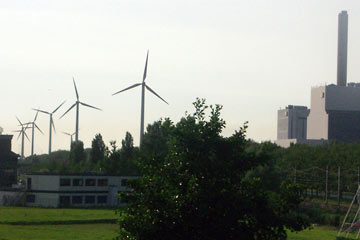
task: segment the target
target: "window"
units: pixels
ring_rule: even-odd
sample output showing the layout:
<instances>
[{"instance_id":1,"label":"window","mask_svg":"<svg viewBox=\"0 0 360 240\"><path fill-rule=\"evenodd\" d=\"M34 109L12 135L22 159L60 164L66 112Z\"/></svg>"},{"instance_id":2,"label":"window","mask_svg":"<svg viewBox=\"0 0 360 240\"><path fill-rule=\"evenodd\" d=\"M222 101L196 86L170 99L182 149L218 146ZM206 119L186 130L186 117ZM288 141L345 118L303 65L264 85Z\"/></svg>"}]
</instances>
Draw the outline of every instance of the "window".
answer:
<instances>
[{"instance_id":1,"label":"window","mask_svg":"<svg viewBox=\"0 0 360 240\"><path fill-rule=\"evenodd\" d=\"M85 181L85 185L88 186L96 186L96 180L94 179L86 179Z\"/></svg>"},{"instance_id":2,"label":"window","mask_svg":"<svg viewBox=\"0 0 360 240\"><path fill-rule=\"evenodd\" d=\"M98 184L96 185L101 186L107 186L108 184L108 179L98 179Z\"/></svg>"},{"instance_id":3,"label":"window","mask_svg":"<svg viewBox=\"0 0 360 240\"><path fill-rule=\"evenodd\" d=\"M32 178L27 178L27 190L31 190L32 180Z\"/></svg>"},{"instance_id":4,"label":"window","mask_svg":"<svg viewBox=\"0 0 360 240\"><path fill-rule=\"evenodd\" d=\"M71 179L67 178L61 178L60 181L60 186L71 186Z\"/></svg>"},{"instance_id":5,"label":"window","mask_svg":"<svg viewBox=\"0 0 360 240\"><path fill-rule=\"evenodd\" d=\"M83 200L83 197L81 196L72 196L72 204L82 204Z\"/></svg>"},{"instance_id":6,"label":"window","mask_svg":"<svg viewBox=\"0 0 360 240\"><path fill-rule=\"evenodd\" d=\"M105 195L99 195L101 196L97 196L97 203L100 204L106 204L107 202L107 196Z\"/></svg>"},{"instance_id":7,"label":"window","mask_svg":"<svg viewBox=\"0 0 360 240\"><path fill-rule=\"evenodd\" d=\"M85 204L95 204L95 196L85 196Z\"/></svg>"},{"instance_id":8,"label":"window","mask_svg":"<svg viewBox=\"0 0 360 240\"><path fill-rule=\"evenodd\" d=\"M61 196L60 195L59 200L61 206L66 206L70 205L70 196Z\"/></svg>"},{"instance_id":9,"label":"window","mask_svg":"<svg viewBox=\"0 0 360 240\"><path fill-rule=\"evenodd\" d=\"M73 184L71 185L76 186L83 186L83 179L73 179Z\"/></svg>"},{"instance_id":10,"label":"window","mask_svg":"<svg viewBox=\"0 0 360 240\"><path fill-rule=\"evenodd\" d=\"M325 97L325 93L323 91L321 94L321 98L324 98Z\"/></svg>"},{"instance_id":11,"label":"window","mask_svg":"<svg viewBox=\"0 0 360 240\"><path fill-rule=\"evenodd\" d=\"M35 195L31 194L33 195L26 195L26 202L29 203L35 203Z\"/></svg>"},{"instance_id":12,"label":"window","mask_svg":"<svg viewBox=\"0 0 360 240\"><path fill-rule=\"evenodd\" d=\"M128 179L122 179L121 182L121 186L126 186L127 182Z\"/></svg>"}]
</instances>

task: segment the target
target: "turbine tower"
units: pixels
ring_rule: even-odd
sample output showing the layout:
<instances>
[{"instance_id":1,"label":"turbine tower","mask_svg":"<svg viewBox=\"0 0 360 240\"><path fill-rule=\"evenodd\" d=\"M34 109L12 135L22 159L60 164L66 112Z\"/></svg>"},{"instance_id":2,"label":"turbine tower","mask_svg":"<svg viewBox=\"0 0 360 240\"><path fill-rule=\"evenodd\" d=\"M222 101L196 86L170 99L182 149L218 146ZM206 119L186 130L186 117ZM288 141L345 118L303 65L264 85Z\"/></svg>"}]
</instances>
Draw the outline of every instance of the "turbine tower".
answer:
<instances>
[{"instance_id":1,"label":"turbine tower","mask_svg":"<svg viewBox=\"0 0 360 240\"><path fill-rule=\"evenodd\" d=\"M169 104L162 98L153 90L145 83L145 80L147 75L147 71L148 59L149 51L147 51L144 73L143 74L143 78L141 83L137 83L130 86L111 95L115 95L119 93L123 92L141 85L142 86L141 105L141 111L140 130L140 140L139 145L141 148L141 145L144 133L144 119L145 99L145 88L148 90L167 104Z\"/></svg>"},{"instance_id":2,"label":"turbine tower","mask_svg":"<svg viewBox=\"0 0 360 240\"><path fill-rule=\"evenodd\" d=\"M34 120L32 122L24 123L30 125L31 125L32 133L31 149L31 156L33 156L34 152L34 131L36 127L43 135L43 133L40 129L35 122L37 118L38 114L38 112L37 110Z\"/></svg>"},{"instance_id":3,"label":"turbine tower","mask_svg":"<svg viewBox=\"0 0 360 240\"><path fill-rule=\"evenodd\" d=\"M20 136L22 137L21 144L21 158L23 161L24 157L24 136L26 136L26 138L30 141L25 131L25 130L29 128L28 125L29 124L25 124L21 123L21 122L18 118L17 116L16 118L19 123L20 123L21 129L22 130L17 130L13 132L19 132L18 138L18 140Z\"/></svg>"},{"instance_id":4,"label":"turbine tower","mask_svg":"<svg viewBox=\"0 0 360 240\"><path fill-rule=\"evenodd\" d=\"M61 132L64 134L70 136L70 147L71 149L71 145L73 141L73 135L77 132L75 132L71 134L66 132Z\"/></svg>"},{"instance_id":5,"label":"turbine tower","mask_svg":"<svg viewBox=\"0 0 360 240\"><path fill-rule=\"evenodd\" d=\"M65 102L65 101L61 103L54 111L50 112L44 111L45 110L36 109L32 109L38 112L45 113L43 114L48 114L50 116L49 133L49 147L48 152L49 156L51 152L52 140L52 130L53 128L54 132L56 132L54 123L53 119L53 115Z\"/></svg>"},{"instance_id":6,"label":"turbine tower","mask_svg":"<svg viewBox=\"0 0 360 240\"><path fill-rule=\"evenodd\" d=\"M72 108L76 106L76 118L75 135L75 139L76 143L78 141L79 119L79 106L80 104L84 106L99 110L101 111L102 110L98 108L87 104L79 101L79 96L76 85L74 78L73 77L73 82L75 90L77 100L76 101L60 118L60 119L69 112Z\"/></svg>"}]
</instances>

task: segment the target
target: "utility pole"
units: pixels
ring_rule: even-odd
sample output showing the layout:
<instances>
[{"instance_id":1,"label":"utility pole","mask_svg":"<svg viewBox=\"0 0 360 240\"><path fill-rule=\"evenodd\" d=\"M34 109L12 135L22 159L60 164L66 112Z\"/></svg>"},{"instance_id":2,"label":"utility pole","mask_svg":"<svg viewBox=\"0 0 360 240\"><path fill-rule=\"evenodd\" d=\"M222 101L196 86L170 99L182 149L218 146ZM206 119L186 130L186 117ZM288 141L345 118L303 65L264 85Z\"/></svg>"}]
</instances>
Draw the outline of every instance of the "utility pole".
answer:
<instances>
[{"instance_id":1,"label":"utility pole","mask_svg":"<svg viewBox=\"0 0 360 240\"><path fill-rule=\"evenodd\" d=\"M338 168L338 208L340 208L340 184L341 172L340 165Z\"/></svg>"},{"instance_id":2,"label":"utility pole","mask_svg":"<svg viewBox=\"0 0 360 240\"><path fill-rule=\"evenodd\" d=\"M328 165L326 168L326 182L325 197L326 205L328 205L328 172L329 174L328 169Z\"/></svg>"}]
</instances>

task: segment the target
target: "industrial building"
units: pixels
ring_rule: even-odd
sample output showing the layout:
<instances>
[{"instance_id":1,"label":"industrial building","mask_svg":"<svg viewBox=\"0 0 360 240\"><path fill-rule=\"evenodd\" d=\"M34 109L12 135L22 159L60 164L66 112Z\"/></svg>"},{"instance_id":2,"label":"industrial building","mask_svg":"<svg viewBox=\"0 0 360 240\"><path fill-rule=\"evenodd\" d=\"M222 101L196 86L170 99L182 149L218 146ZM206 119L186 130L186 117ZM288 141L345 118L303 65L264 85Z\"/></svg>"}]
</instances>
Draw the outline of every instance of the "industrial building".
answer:
<instances>
[{"instance_id":1,"label":"industrial building","mask_svg":"<svg viewBox=\"0 0 360 240\"><path fill-rule=\"evenodd\" d=\"M286 109L278 111L278 126L276 143L281 146L287 147L292 143L303 143L311 145L323 143L327 141L351 142L360 141L360 83L351 83L347 84L347 60L348 38L348 15L346 11L342 11L338 17L338 44L337 67L337 85L333 84L311 88L311 100L310 111L307 116L300 114L301 110L305 112L306 107L290 108L291 104ZM300 123L298 115L303 116ZM304 128L307 134L303 133ZM306 126L306 129L303 127L301 125Z\"/></svg>"},{"instance_id":2,"label":"industrial building","mask_svg":"<svg viewBox=\"0 0 360 240\"><path fill-rule=\"evenodd\" d=\"M310 110L304 106L298 106L290 105L283 109L278 110L278 126L277 139L306 139L307 127L307 119Z\"/></svg>"}]
</instances>

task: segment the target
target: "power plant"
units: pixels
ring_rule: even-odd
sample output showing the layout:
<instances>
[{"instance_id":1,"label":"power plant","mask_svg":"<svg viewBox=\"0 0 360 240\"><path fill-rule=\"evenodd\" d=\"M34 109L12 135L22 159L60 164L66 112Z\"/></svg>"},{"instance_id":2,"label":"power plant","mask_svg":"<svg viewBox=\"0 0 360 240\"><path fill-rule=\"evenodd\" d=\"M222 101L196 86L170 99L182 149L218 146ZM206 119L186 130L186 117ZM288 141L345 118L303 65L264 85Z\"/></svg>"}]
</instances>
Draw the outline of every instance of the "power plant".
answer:
<instances>
[{"instance_id":1,"label":"power plant","mask_svg":"<svg viewBox=\"0 0 360 240\"><path fill-rule=\"evenodd\" d=\"M347 83L347 60L348 38L348 15L346 11L342 11L338 17L338 42L337 65L337 85L333 84L311 88L311 104L308 116L305 116L305 106L294 106L290 105L284 109L278 110L278 121L277 138L276 143L281 146L288 147L292 143L303 143L311 145L320 144L326 141L353 142L360 141L360 84L356 83ZM297 129L297 134L294 134L294 129Z\"/></svg>"}]
</instances>

